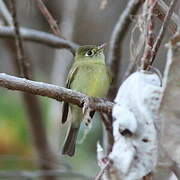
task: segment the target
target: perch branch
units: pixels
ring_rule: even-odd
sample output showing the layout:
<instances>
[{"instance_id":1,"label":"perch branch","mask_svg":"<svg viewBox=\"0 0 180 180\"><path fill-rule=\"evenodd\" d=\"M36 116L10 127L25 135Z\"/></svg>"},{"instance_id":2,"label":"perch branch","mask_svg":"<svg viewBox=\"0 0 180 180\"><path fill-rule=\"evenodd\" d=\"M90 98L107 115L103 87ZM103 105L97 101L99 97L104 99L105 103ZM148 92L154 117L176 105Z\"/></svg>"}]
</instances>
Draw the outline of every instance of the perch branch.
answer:
<instances>
[{"instance_id":1,"label":"perch branch","mask_svg":"<svg viewBox=\"0 0 180 180\"><path fill-rule=\"evenodd\" d=\"M42 0L36 0L36 1L41 12L43 14L47 21L52 31L55 35L60 37L61 35L61 33L56 21L48 10L46 6L45 5Z\"/></svg>"},{"instance_id":2,"label":"perch branch","mask_svg":"<svg viewBox=\"0 0 180 180\"><path fill-rule=\"evenodd\" d=\"M75 43L67 40L65 40L52 34L43 32L41 31L31 29L27 28L20 28L20 33L23 40L25 40L38 43L44 44L51 47L56 48L65 48L69 49L74 55L75 49L79 46ZM0 37L5 38L14 38L15 34L14 32L14 28L12 27L0 26Z\"/></svg>"},{"instance_id":3,"label":"perch branch","mask_svg":"<svg viewBox=\"0 0 180 180\"><path fill-rule=\"evenodd\" d=\"M168 11L165 17L159 33L153 46L152 52L152 56L150 60L150 64L151 66L153 62L155 58L155 56L156 56L161 43L166 31L170 18L173 13L173 11L177 2L177 0L172 0L169 7Z\"/></svg>"},{"instance_id":4,"label":"perch branch","mask_svg":"<svg viewBox=\"0 0 180 180\"><path fill-rule=\"evenodd\" d=\"M85 99L87 99L87 96L81 93L68 89L54 85L41 82L39 82L28 80L24 78L20 78L12 76L2 73L0 73L0 86L11 90L15 90L22 91L28 93L30 93L36 95L45 96L50 98L55 99L58 101L63 101L68 102L72 104L75 104L81 107ZM99 98L93 98L89 97L90 99L90 105L89 103L90 108L94 109L94 110L110 114L112 110L113 103L109 101Z\"/></svg>"}]
</instances>

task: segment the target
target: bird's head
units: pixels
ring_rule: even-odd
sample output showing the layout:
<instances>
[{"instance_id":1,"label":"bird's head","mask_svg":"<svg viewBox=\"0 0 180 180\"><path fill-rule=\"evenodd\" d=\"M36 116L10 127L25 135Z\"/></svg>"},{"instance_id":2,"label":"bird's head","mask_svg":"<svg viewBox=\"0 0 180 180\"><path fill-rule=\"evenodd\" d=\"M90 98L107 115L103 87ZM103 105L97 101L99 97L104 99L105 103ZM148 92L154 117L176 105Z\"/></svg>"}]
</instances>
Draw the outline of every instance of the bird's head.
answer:
<instances>
[{"instance_id":1,"label":"bird's head","mask_svg":"<svg viewBox=\"0 0 180 180\"><path fill-rule=\"evenodd\" d=\"M76 61L91 60L101 61L104 62L105 60L104 53L103 51L106 44L101 44L103 45L90 45L80 46L80 47L76 49L75 58Z\"/></svg>"}]
</instances>

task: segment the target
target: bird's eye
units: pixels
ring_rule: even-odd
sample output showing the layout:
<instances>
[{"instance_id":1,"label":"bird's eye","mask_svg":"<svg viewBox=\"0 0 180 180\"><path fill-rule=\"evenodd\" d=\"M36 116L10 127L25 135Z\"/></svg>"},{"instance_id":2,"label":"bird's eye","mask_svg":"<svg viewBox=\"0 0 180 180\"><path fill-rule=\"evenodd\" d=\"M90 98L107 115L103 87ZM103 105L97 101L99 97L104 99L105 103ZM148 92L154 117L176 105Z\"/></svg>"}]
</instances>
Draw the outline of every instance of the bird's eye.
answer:
<instances>
[{"instance_id":1,"label":"bird's eye","mask_svg":"<svg viewBox=\"0 0 180 180\"><path fill-rule=\"evenodd\" d=\"M93 56L94 54L95 53L91 50L90 50L86 52L85 56Z\"/></svg>"}]
</instances>

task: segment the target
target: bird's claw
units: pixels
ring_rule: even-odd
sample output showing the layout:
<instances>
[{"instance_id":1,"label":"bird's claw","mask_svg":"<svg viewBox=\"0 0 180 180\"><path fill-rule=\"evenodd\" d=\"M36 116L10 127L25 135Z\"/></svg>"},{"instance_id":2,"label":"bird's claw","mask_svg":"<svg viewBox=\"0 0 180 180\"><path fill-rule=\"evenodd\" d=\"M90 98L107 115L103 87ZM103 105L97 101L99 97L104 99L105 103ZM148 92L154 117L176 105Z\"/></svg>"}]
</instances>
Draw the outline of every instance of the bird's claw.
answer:
<instances>
[{"instance_id":1,"label":"bird's claw","mask_svg":"<svg viewBox=\"0 0 180 180\"><path fill-rule=\"evenodd\" d=\"M91 120L92 120L90 116L91 108L89 106L89 99L88 98L84 100L82 111L83 115L83 120L86 127L87 125L87 127L91 124Z\"/></svg>"}]
</instances>

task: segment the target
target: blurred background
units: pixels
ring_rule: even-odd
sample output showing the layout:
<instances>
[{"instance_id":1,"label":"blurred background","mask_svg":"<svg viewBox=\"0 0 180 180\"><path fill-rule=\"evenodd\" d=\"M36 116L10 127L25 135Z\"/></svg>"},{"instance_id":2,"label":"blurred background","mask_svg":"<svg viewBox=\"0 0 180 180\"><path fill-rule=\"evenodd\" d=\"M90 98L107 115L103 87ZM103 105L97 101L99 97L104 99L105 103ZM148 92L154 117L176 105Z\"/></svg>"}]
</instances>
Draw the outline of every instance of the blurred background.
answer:
<instances>
[{"instance_id":1,"label":"blurred background","mask_svg":"<svg viewBox=\"0 0 180 180\"><path fill-rule=\"evenodd\" d=\"M120 0L50 0L44 0L45 3L50 11L57 21L61 30L62 36L81 45L90 44L100 44L105 42L109 42L113 29L119 16L125 7L128 1ZM36 161L37 157L31 135L31 129L27 120L28 116L21 93L9 91L0 87L0 170L37 170L38 168ZM91 176L94 176L99 170L96 158L96 145L97 141L102 141L102 127L97 113L93 123L92 129L83 143L77 145L76 153L73 158L63 157L61 154L61 148L68 127L68 123L62 126L60 121L61 119L61 103L55 101L47 98L38 97L43 117L43 123L47 133L48 141L51 151L55 156L56 161L48 161L47 164L52 164L62 170L67 169ZM70 52L66 50L53 49L44 45L34 43L24 42L26 54L32 64L34 80L46 82L62 86L64 86L68 70L72 62L72 56ZM49 32L51 33L49 26L37 7L37 5L34 0L17 0L17 4L18 19L21 26ZM0 71L12 75L16 75L14 64L14 60L16 52L13 47L13 41L0 39ZM133 24L123 45L123 51L122 74L126 69L129 59L129 43ZM158 54L158 59L161 59L161 62L156 62L155 66L163 70L166 54L166 48L161 48L161 50ZM81 131L79 139L83 136L83 131ZM163 43L163 47L166 41L166 38Z\"/></svg>"}]
</instances>

